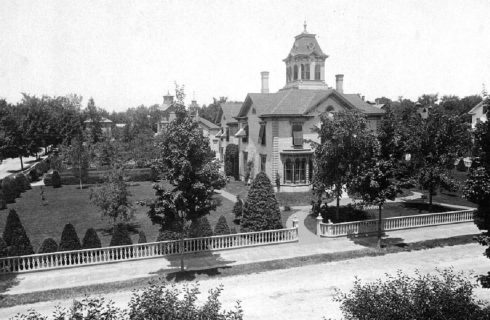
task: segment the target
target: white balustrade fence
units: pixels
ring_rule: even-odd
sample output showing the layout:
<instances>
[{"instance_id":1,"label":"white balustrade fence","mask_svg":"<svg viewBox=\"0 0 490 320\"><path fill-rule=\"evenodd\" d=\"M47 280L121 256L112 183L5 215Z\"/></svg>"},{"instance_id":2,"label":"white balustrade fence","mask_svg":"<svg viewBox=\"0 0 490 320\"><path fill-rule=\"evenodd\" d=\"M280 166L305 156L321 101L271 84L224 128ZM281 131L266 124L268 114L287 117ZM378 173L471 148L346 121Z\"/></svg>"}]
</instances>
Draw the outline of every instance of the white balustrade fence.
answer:
<instances>
[{"instance_id":1,"label":"white balustrade fence","mask_svg":"<svg viewBox=\"0 0 490 320\"><path fill-rule=\"evenodd\" d=\"M166 241L91 249L68 251L3 258L0 259L0 273L27 272L70 267L108 263L129 260L144 259L179 254L181 244L180 240L173 240L171 241ZM298 241L298 228L296 221L292 228L284 229L216 236L199 238L192 238L184 239L183 248L184 253L191 253L216 250L220 250L292 242Z\"/></svg>"},{"instance_id":2,"label":"white balustrade fence","mask_svg":"<svg viewBox=\"0 0 490 320\"><path fill-rule=\"evenodd\" d=\"M449 211L451 212L436 213L397 217L382 219L382 231L389 231L430 226L468 222L473 221L473 214L476 209L467 209L469 210ZM317 233L323 237L338 237L356 234L375 233L378 229L378 219L340 223L322 223L319 217L317 224Z\"/></svg>"}]
</instances>

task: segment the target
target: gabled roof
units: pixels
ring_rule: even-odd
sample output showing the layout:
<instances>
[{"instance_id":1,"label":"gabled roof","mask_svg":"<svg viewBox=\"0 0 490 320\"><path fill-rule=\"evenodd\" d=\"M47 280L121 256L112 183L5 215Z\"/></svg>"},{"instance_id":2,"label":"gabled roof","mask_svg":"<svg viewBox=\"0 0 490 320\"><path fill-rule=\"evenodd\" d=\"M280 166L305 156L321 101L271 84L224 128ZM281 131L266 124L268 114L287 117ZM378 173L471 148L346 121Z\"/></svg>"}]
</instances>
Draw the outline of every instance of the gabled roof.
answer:
<instances>
[{"instance_id":1,"label":"gabled roof","mask_svg":"<svg viewBox=\"0 0 490 320\"><path fill-rule=\"evenodd\" d=\"M215 122L220 123L223 119L225 123L229 122L233 122L237 121L233 117L237 116L243 103L241 102L227 102L222 104L221 105L221 112L218 113L218 116Z\"/></svg>"},{"instance_id":2,"label":"gabled roof","mask_svg":"<svg viewBox=\"0 0 490 320\"><path fill-rule=\"evenodd\" d=\"M356 109L365 114L378 115L384 114L384 111L370 105L364 101L356 94L342 94L333 89L323 90L309 90L294 89L290 90L285 90L274 93L265 94L259 93L249 93L239 112L238 117L245 117L250 111L252 104L256 114L260 116L278 116L307 115L316 107L328 98L332 97L336 99L348 109Z\"/></svg>"},{"instance_id":3,"label":"gabled roof","mask_svg":"<svg viewBox=\"0 0 490 320\"><path fill-rule=\"evenodd\" d=\"M468 114L476 114L476 110L479 108L483 107L484 101L484 100L479 103L468 112Z\"/></svg>"},{"instance_id":4,"label":"gabled roof","mask_svg":"<svg viewBox=\"0 0 490 320\"><path fill-rule=\"evenodd\" d=\"M216 129L216 130L220 129L220 127L208 120L204 118L200 117L196 120L205 126L210 129Z\"/></svg>"}]
</instances>

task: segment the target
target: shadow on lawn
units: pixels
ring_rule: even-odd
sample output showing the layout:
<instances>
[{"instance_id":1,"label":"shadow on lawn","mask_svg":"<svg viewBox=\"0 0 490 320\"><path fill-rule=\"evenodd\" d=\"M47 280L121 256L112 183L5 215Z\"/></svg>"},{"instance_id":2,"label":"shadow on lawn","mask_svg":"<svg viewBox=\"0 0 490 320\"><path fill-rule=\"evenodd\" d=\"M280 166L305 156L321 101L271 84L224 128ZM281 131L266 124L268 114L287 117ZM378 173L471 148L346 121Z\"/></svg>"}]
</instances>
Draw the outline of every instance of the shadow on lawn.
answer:
<instances>
[{"instance_id":1,"label":"shadow on lawn","mask_svg":"<svg viewBox=\"0 0 490 320\"><path fill-rule=\"evenodd\" d=\"M17 278L17 274L13 273L9 274L6 274L0 275L0 301L4 299L4 298L3 294L9 290L11 288L17 285L18 285L19 281Z\"/></svg>"},{"instance_id":2,"label":"shadow on lawn","mask_svg":"<svg viewBox=\"0 0 490 320\"><path fill-rule=\"evenodd\" d=\"M159 274L164 273L167 281L175 281L175 282L196 280L198 277L203 276L212 277L221 275L223 270L233 268L227 264L235 262L233 261L221 260L221 255L210 251L206 251L194 254L185 254L184 259L185 271L180 271L180 255L174 255L166 257L169 260L171 269L179 268L179 271L170 272L163 270L156 271L155 273Z\"/></svg>"},{"instance_id":3,"label":"shadow on lawn","mask_svg":"<svg viewBox=\"0 0 490 320\"><path fill-rule=\"evenodd\" d=\"M369 234L360 234L356 235L351 235L347 238L355 243L355 244L371 248L377 247L377 242L378 240L377 235ZM409 245L405 243L403 238L392 238L384 233L382 235L382 248L391 247L399 247L403 248Z\"/></svg>"}]
</instances>

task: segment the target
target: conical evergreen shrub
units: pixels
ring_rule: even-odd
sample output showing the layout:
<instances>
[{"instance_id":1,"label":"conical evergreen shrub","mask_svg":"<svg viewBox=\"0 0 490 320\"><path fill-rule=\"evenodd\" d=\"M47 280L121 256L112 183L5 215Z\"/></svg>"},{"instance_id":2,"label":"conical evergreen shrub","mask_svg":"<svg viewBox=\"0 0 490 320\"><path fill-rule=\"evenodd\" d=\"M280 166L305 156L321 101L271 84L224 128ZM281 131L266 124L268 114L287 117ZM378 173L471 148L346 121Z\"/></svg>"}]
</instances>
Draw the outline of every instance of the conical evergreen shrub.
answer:
<instances>
[{"instance_id":1,"label":"conical evergreen shrub","mask_svg":"<svg viewBox=\"0 0 490 320\"><path fill-rule=\"evenodd\" d=\"M15 209L11 209L8 214L3 235L3 238L9 248L10 255L25 255L34 253L32 246L25 230Z\"/></svg>"},{"instance_id":2,"label":"conical evergreen shrub","mask_svg":"<svg viewBox=\"0 0 490 320\"><path fill-rule=\"evenodd\" d=\"M243 211L243 215L241 219L241 232L250 232L267 230L278 229L282 228L281 216L279 206L273 190L272 184L267 176L264 172L260 172L254 179L250 189L248 195Z\"/></svg>"},{"instance_id":3,"label":"conical evergreen shrub","mask_svg":"<svg viewBox=\"0 0 490 320\"><path fill-rule=\"evenodd\" d=\"M140 230L139 235L138 243L147 243L147 241L145 233L142 230L141 232Z\"/></svg>"},{"instance_id":4,"label":"conical evergreen shrub","mask_svg":"<svg viewBox=\"0 0 490 320\"><path fill-rule=\"evenodd\" d=\"M132 243L127 226L126 224L122 223L118 223L114 228L113 234L110 242L110 246L112 246L131 245Z\"/></svg>"},{"instance_id":5,"label":"conical evergreen shrub","mask_svg":"<svg viewBox=\"0 0 490 320\"><path fill-rule=\"evenodd\" d=\"M230 234L230 229L226 219L222 214L219 218L214 230L214 235L226 235Z\"/></svg>"},{"instance_id":6,"label":"conical evergreen shrub","mask_svg":"<svg viewBox=\"0 0 490 320\"><path fill-rule=\"evenodd\" d=\"M6 243L2 237L0 237L0 258L7 257L9 252L8 251L8 247Z\"/></svg>"},{"instance_id":7,"label":"conical evergreen shrub","mask_svg":"<svg viewBox=\"0 0 490 320\"><path fill-rule=\"evenodd\" d=\"M208 237L213 235L213 232L211 226L207 217L202 217L200 218L192 221L189 230L189 237L193 238L204 237Z\"/></svg>"},{"instance_id":8,"label":"conical evergreen shrub","mask_svg":"<svg viewBox=\"0 0 490 320\"><path fill-rule=\"evenodd\" d=\"M242 200L237 195L237 200L234 205L233 210L234 216L235 214L235 219L238 220L240 219L242 215L243 205Z\"/></svg>"},{"instance_id":9,"label":"conical evergreen shrub","mask_svg":"<svg viewBox=\"0 0 490 320\"><path fill-rule=\"evenodd\" d=\"M71 223L67 223L69 224L66 224L62 232L61 239L59 247L59 251L63 251L80 250L81 246L79 238L74 227Z\"/></svg>"},{"instance_id":10,"label":"conical evergreen shrub","mask_svg":"<svg viewBox=\"0 0 490 320\"><path fill-rule=\"evenodd\" d=\"M38 251L39 254L46 253L50 253L59 251L58 250L58 245L55 240L51 238L48 238L44 240L41 246Z\"/></svg>"},{"instance_id":11,"label":"conical evergreen shrub","mask_svg":"<svg viewBox=\"0 0 490 320\"><path fill-rule=\"evenodd\" d=\"M101 242L98 236L96 231L92 228L88 228L86 232L83 239L82 244L82 249L102 248L101 247Z\"/></svg>"},{"instance_id":12,"label":"conical evergreen shrub","mask_svg":"<svg viewBox=\"0 0 490 320\"><path fill-rule=\"evenodd\" d=\"M58 171L54 170L51 177L52 181L52 184L53 188L57 188L61 187L61 178L58 172Z\"/></svg>"}]
</instances>

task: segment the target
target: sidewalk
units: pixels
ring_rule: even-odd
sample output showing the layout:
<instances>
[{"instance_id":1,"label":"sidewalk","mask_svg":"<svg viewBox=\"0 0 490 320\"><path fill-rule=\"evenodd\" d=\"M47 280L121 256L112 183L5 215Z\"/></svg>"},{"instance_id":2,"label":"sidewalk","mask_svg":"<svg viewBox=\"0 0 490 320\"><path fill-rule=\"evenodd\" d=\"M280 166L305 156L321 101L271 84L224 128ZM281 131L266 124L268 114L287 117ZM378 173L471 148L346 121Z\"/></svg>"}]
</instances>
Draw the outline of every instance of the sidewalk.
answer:
<instances>
[{"instance_id":1,"label":"sidewalk","mask_svg":"<svg viewBox=\"0 0 490 320\"><path fill-rule=\"evenodd\" d=\"M154 275L158 271L176 271L179 266L179 257L173 256L100 265L21 274L16 275L16 284L3 294L17 294L63 288L91 285L142 278ZM366 247L355 243L347 238L328 239L314 236L305 227L299 229L299 239L306 239L296 243L273 245L239 249L209 252L187 255L185 259L186 268L194 270L224 267L231 267L239 265L314 255L365 249ZM409 243L433 239L475 234L479 233L477 227L472 223L457 224L389 232L387 236L400 242ZM301 220L300 226L304 224Z\"/></svg>"}]
</instances>

